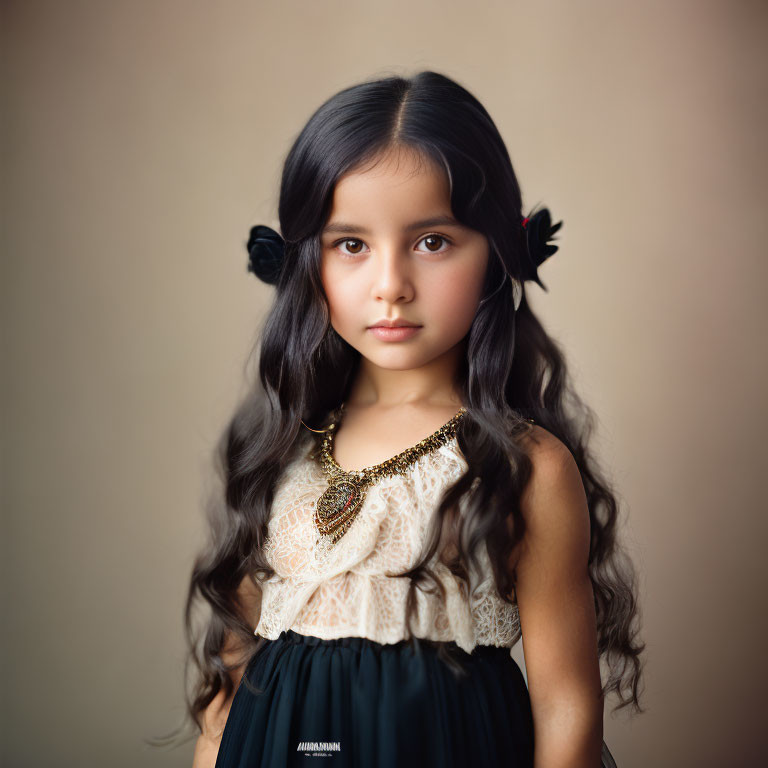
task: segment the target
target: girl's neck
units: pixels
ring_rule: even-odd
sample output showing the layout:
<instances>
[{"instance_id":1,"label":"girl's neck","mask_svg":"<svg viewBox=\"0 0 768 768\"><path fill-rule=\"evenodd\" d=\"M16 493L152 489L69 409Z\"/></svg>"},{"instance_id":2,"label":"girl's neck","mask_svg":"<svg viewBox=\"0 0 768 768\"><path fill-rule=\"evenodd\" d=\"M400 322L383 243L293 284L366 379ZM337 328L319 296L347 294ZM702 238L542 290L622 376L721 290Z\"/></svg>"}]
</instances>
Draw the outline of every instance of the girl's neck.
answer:
<instances>
[{"instance_id":1,"label":"girl's neck","mask_svg":"<svg viewBox=\"0 0 768 768\"><path fill-rule=\"evenodd\" d=\"M418 368L407 370L397 370L382 368L363 357L353 383L346 400L347 408L367 408L383 412L405 408L437 409L454 407L458 410L463 404L455 385L456 374L465 344L460 343L439 357Z\"/></svg>"}]
</instances>

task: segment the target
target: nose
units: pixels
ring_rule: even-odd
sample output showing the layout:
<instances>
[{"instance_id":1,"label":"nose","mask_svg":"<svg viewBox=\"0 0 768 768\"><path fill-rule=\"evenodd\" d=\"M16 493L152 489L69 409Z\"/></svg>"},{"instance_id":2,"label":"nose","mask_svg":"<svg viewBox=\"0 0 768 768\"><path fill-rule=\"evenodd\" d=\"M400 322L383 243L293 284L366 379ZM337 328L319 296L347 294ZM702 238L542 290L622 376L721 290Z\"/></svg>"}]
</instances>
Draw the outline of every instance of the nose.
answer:
<instances>
[{"instance_id":1,"label":"nose","mask_svg":"<svg viewBox=\"0 0 768 768\"><path fill-rule=\"evenodd\" d=\"M377 258L371 262L375 271L372 284L373 295L375 299L389 303L401 302L410 300L413 295L413 285L410 260L408 254L403 254L396 246L381 251Z\"/></svg>"}]
</instances>

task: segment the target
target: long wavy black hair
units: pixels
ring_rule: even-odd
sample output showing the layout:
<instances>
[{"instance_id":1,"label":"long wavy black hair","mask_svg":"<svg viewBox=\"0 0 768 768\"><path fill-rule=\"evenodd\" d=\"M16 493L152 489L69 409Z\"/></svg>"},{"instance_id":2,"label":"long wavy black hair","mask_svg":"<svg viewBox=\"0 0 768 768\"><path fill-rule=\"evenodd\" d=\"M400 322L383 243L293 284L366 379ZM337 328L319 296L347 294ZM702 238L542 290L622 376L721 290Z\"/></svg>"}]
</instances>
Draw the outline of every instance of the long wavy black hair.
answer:
<instances>
[{"instance_id":1,"label":"long wavy black hair","mask_svg":"<svg viewBox=\"0 0 768 768\"><path fill-rule=\"evenodd\" d=\"M273 572L262 552L276 483L298 443L308 435L301 422L319 429L348 396L361 356L333 330L320 275L320 234L330 213L335 185L343 175L370 165L393 149L407 149L447 171L452 213L461 222L487 236L490 250L484 293L466 340L466 353L454 384L467 411L456 434L469 469L443 496L420 563L402 575L411 579L406 620L413 619L416 589L444 592L441 582L426 565L445 540L444 563L471 588L470 577L480 544L486 544L500 598L513 603L514 575L507 567L509 555L526 530L519 503L533 466L521 439L530 418L561 440L575 457L587 496L591 528L589 571L594 593L600 662L607 668L602 694L614 693L619 700L615 710L631 705L639 712L640 655L646 645L635 642L639 617L633 564L617 538L618 501L588 447L596 416L573 390L562 349L547 333L524 298L515 313L510 277L529 278L521 193L505 144L485 107L465 88L442 74L425 70L409 78L395 75L365 81L336 93L315 111L292 145L284 164L279 197L279 222L285 245L273 303L252 355L258 355L258 374L223 432L215 453L220 483L207 504L211 538L194 563L184 613L188 652L185 668L186 725L201 727L201 713L222 690L228 698L234 692L233 670L243 670L265 641L254 634L256 616L245 613L239 590L244 581L254 589ZM225 664L226 648L239 650L235 662ZM458 523L455 514L460 499L468 510ZM440 646L441 657L451 666L451 655ZM201 622L195 618L196 605L205 610Z\"/></svg>"}]
</instances>

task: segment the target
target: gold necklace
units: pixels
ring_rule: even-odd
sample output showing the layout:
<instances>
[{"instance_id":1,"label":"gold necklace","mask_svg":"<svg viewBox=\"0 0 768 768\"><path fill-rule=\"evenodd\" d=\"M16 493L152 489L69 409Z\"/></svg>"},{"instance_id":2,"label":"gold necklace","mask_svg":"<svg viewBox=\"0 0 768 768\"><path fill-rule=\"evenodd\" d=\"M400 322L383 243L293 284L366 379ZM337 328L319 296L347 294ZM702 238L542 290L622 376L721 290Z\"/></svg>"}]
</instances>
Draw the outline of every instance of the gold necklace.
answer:
<instances>
[{"instance_id":1,"label":"gold necklace","mask_svg":"<svg viewBox=\"0 0 768 768\"><path fill-rule=\"evenodd\" d=\"M367 488L379 478L404 473L421 456L435 450L453 437L459 422L467 410L463 405L455 416L431 435L410 448L379 464L359 470L347 472L336 462L332 455L334 433L344 409L343 403L336 411L333 421L327 430L319 452L321 466L329 479L329 484L316 503L314 522L322 540L333 545L343 536L356 517L366 496Z\"/></svg>"}]
</instances>

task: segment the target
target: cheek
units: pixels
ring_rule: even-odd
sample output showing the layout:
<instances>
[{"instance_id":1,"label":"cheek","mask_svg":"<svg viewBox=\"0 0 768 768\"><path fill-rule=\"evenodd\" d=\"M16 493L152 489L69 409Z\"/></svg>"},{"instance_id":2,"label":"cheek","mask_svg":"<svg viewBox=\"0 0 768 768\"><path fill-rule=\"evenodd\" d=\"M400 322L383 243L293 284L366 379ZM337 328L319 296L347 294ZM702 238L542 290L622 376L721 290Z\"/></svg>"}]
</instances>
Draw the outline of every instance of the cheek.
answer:
<instances>
[{"instance_id":1,"label":"cheek","mask_svg":"<svg viewBox=\"0 0 768 768\"><path fill-rule=\"evenodd\" d=\"M482 291L484 276L484 271L473 266L452 270L441 277L431 294L430 300L434 310L442 316L446 323L447 327L463 328L470 324L476 312Z\"/></svg>"},{"instance_id":2,"label":"cheek","mask_svg":"<svg viewBox=\"0 0 768 768\"><path fill-rule=\"evenodd\" d=\"M477 303L467 285L454 283L447 286L432 301L433 306L430 315L440 319L440 326L452 336L462 335L471 324L477 309Z\"/></svg>"},{"instance_id":3,"label":"cheek","mask_svg":"<svg viewBox=\"0 0 768 768\"><path fill-rule=\"evenodd\" d=\"M326 298L328 302L331 320L332 324L337 328L343 326L351 320L350 315L354 313L355 301L354 302L355 290L349 281L343 281L334 277L331 270L321 268L321 279Z\"/></svg>"}]
</instances>

